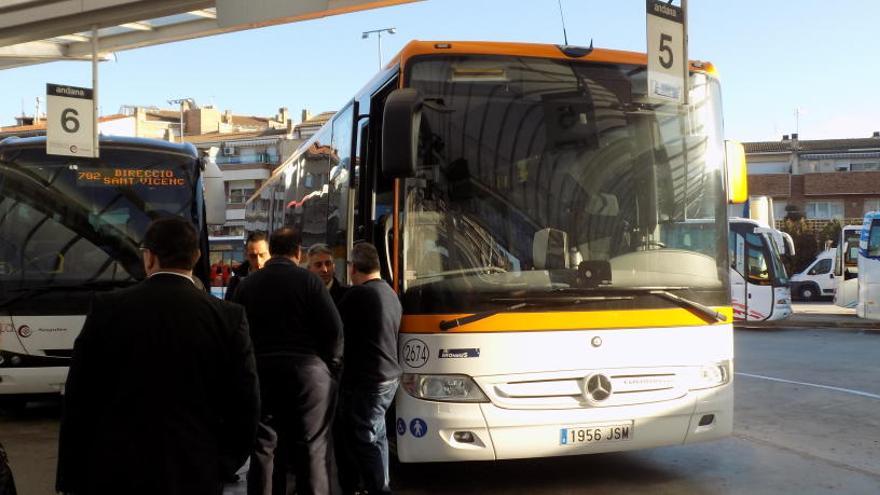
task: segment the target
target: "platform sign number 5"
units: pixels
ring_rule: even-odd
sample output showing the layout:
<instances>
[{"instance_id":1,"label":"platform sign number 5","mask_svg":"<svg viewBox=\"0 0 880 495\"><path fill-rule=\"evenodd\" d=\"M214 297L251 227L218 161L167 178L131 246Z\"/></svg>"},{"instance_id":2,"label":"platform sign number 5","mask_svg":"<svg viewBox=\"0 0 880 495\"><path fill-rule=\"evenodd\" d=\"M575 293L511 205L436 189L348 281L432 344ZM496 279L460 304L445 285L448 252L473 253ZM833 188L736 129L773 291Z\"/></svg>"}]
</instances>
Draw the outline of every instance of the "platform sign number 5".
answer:
<instances>
[{"instance_id":1,"label":"platform sign number 5","mask_svg":"<svg viewBox=\"0 0 880 495\"><path fill-rule=\"evenodd\" d=\"M687 89L687 82L685 15L684 4L680 7L665 1L647 0L648 79L648 98L665 102L684 103Z\"/></svg>"},{"instance_id":2,"label":"platform sign number 5","mask_svg":"<svg viewBox=\"0 0 880 495\"><path fill-rule=\"evenodd\" d=\"M47 84L47 154L71 156L98 157L98 152L94 144L94 128L93 89L51 84Z\"/></svg>"}]
</instances>

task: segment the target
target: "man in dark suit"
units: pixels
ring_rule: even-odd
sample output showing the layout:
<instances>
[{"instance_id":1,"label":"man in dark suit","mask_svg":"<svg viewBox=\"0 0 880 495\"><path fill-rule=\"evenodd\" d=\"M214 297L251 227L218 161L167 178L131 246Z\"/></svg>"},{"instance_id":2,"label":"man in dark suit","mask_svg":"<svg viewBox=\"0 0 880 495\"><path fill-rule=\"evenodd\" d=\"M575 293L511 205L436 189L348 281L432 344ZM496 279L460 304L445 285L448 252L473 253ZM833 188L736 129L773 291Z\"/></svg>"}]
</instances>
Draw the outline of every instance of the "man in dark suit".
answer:
<instances>
[{"instance_id":1,"label":"man in dark suit","mask_svg":"<svg viewBox=\"0 0 880 495\"><path fill-rule=\"evenodd\" d=\"M191 271L200 255L196 231L190 223L178 217L155 220L148 228L143 241L143 261L148 278L136 286L96 296L76 343L66 384L60 434L56 490L66 493L94 495L112 494L219 495L222 491L222 479L231 477L244 462L253 444L259 412L259 392L252 345L244 312L242 307L216 299L194 287Z\"/></svg>"},{"instance_id":2,"label":"man in dark suit","mask_svg":"<svg viewBox=\"0 0 880 495\"><path fill-rule=\"evenodd\" d=\"M357 243L351 251L350 274L353 285L347 292L339 306L345 329L345 370L343 374L339 424L337 428L341 440L337 457L343 491L349 494L357 489L359 477L368 494L390 493L389 478L389 458L385 415L397 391L401 369L398 362L398 335L402 312L398 296L381 277L378 253L371 243Z\"/></svg>"},{"instance_id":3,"label":"man in dark suit","mask_svg":"<svg viewBox=\"0 0 880 495\"><path fill-rule=\"evenodd\" d=\"M224 299L228 301L233 301L235 292L240 281L250 273L262 268L270 256L268 248L268 236L263 232L256 231L249 234L246 240L245 247L245 255L247 259L243 262L233 271L233 275L230 279L225 292Z\"/></svg>"},{"instance_id":4,"label":"man in dark suit","mask_svg":"<svg viewBox=\"0 0 880 495\"><path fill-rule=\"evenodd\" d=\"M336 269L332 250L325 244L315 244L309 248L308 252L307 263L308 270L316 274L320 278L327 288L335 304L339 304L348 288L341 283L334 274Z\"/></svg>"},{"instance_id":5,"label":"man in dark suit","mask_svg":"<svg viewBox=\"0 0 880 495\"><path fill-rule=\"evenodd\" d=\"M296 491L301 494L327 494L334 484L331 478L328 448L329 430L335 409L336 377L340 371L343 346L341 319L326 288L317 276L298 266L301 254L301 239L297 232L287 227L272 233L269 241L270 259L261 270L251 274L241 282L236 292L236 301L244 305L247 311L255 351L263 405L259 436L248 473L248 494L277 495L286 493L287 466L293 464L296 477Z\"/></svg>"}]
</instances>

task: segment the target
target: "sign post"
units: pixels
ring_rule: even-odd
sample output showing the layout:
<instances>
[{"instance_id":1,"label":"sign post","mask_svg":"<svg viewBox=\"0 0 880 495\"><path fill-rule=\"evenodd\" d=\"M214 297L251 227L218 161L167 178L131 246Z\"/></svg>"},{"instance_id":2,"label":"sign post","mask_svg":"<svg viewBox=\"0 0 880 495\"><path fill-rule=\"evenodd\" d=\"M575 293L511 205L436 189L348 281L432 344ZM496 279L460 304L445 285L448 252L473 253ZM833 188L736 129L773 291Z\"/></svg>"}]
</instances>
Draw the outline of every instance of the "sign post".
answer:
<instances>
[{"instance_id":1,"label":"sign post","mask_svg":"<svg viewBox=\"0 0 880 495\"><path fill-rule=\"evenodd\" d=\"M686 0L682 0L681 8L668 2L657 0L647 0L647 10L648 97L654 100L664 102L687 103L689 68L687 56L686 21Z\"/></svg>"},{"instance_id":2,"label":"sign post","mask_svg":"<svg viewBox=\"0 0 880 495\"><path fill-rule=\"evenodd\" d=\"M91 157L98 157L98 150L94 143L96 139L94 125L95 120L93 90L89 88L84 88L51 84L47 84L47 154L57 155Z\"/></svg>"}]
</instances>

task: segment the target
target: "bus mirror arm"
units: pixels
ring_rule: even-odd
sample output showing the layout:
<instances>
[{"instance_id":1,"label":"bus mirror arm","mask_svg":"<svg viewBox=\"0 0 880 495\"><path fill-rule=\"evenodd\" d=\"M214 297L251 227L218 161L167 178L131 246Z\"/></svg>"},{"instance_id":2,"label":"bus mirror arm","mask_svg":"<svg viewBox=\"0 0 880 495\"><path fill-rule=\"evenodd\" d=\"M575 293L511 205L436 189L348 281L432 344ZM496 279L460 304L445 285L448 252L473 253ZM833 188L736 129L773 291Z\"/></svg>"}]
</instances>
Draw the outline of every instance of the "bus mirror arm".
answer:
<instances>
[{"instance_id":1,"label":"bus mirror arm","mask_svg":"<svg viewBox=\"0 0 880 495\"><path fill-rule=\"evenodd\" d=\"M403 178L415 175L416 161L421 120L422 99L418 91L412 88L401 88L390 93L385 102L382 131L382 173L388 178Z\"/></svg>"},{"instance_id":2,"label":"bus mirror arm","mask_svg":"<svg viewBox=\"0 0 880 495\"><path fill-rule=\"evenodd\" d=\"M223 225L226 220L225 204L226 202L224 185L222 172L216 162L217 147L210 147L209 149L203 150L200 159L200 164L202 172L202 179L205 202L206 214L206 223L209 225Z\"/></svg>"}]
</instances>

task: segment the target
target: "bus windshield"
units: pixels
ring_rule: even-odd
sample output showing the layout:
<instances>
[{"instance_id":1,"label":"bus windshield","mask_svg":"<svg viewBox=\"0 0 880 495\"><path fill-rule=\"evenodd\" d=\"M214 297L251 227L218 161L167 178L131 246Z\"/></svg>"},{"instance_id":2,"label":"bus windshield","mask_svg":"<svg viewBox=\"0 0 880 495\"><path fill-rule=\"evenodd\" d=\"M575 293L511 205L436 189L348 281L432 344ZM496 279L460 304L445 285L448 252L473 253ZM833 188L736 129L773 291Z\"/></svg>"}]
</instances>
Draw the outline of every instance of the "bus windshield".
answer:
<instances>
[{"instance_id":1,"label":"bus windshield","mask_svg":"<svg viewBox=\"0 0 880 495\"><path fill-rule=\"evenodd\" d=\"M409 311L474 310L512 294L550 300L562 294L646 287L689 288L692 298L704 304L724 304L728 295L726 203L722 189L723 153L719 88L715 80L702 74L692 75L689 106L650 102L646 98L646 74L643 66L586 63L523 57L454 56L416 59L407 69L407 86L417 89L425 101L422 111L417 176L407 180L403 226L403 297ZM700 242L663 242L692 218L703 220Z\"/></svg>"},{"instance_id":2,"label":"bus windshield","mask_svg":"<svg viewBox=\"0 0 880 495\"><path fill-rule=\"evenodd\" d=\"M138 246L149 222L158 217L176 215L191 219L197 225L198 213L194 196L198 170L194 158L180 154L139 149L131 150L102 146L100 159L78 158L46 155L43 147L7 147L0 156L0 290L5 291L56 284L66 286L90 282L135 281L145 277Z\"/></svg>"}]
</instances>

